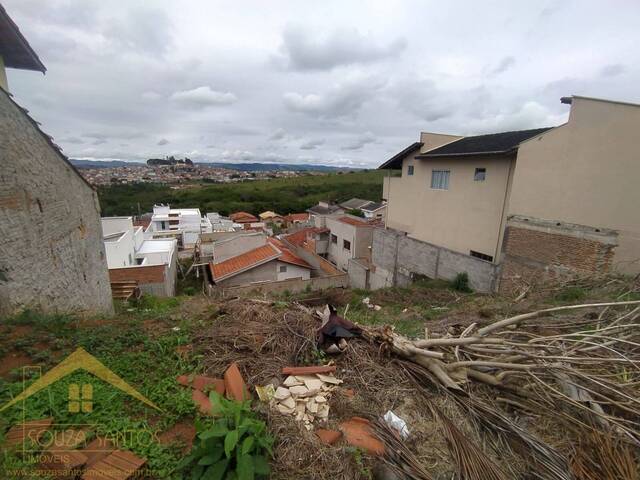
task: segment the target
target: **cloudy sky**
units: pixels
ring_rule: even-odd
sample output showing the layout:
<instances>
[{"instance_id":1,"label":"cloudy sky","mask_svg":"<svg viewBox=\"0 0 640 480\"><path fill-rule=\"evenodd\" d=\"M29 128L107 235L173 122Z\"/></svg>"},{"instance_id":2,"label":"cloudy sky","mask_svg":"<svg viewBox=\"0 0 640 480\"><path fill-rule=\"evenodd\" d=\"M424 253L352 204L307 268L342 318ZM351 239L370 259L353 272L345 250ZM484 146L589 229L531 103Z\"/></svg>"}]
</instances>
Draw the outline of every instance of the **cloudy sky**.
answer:
<instances>
[{"instance_id":1,"label":"cloudy sky","mask_svg":"<svg viewBox=\"0 0 640 480\"><path fill-rule=\"evenodd\" d=\"M196 161L313 163L350 166L375 166L417 139L420 131L473 134L555 125L564 122L569 108L558 101L561 96L574 94L640 102L640 4L637 0L447 1L345 0L303 1L121 0L2 0L5 7L48 68L47 74L9 70L9 88L71 158L139 160L165 155L188 156Z\"/></svg>"}]
</instances>

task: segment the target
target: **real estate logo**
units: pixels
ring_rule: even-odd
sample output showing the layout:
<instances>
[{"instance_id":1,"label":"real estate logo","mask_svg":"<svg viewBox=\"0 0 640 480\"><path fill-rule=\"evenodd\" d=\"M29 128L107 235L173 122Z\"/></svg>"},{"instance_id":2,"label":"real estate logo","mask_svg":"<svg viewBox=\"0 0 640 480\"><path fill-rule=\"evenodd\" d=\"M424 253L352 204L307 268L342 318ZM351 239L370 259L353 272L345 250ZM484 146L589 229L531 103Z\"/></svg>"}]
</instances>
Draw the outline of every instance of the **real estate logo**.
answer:
<instances>
[{"instance_id":1,"label":"real estate logo","mask_svg":"<svg viewBox=\"0 0 640 480\"><path fill-rule=\"evenodd\" d=\"M140 445L147 445L157 441L155 433L147 429L120 431L114 434L104 425L85 423L55 423L43 421L42 428L37 428L38 421L26 422L26 400L56 382L77 371L85 371L150 407L161 412L160 408L93 356L80 347L55 367L38 378L13 399L0 407L0 413L19 403L23 405L23 417L21 441L21 454L36 456L34 462L46 463L47 455L70 452L65 446L60 447L61 439L63 444L72 439L68 436L73 433L79 441L72 442L78 445L84 441L88 432L93 432L117 447L134 441ZM96 407L93 383L70 383L67 390L66 409L70 414L92 414ZM23 380L26 384L27 371L33 367L23 367ZM27 424L31 424L31 431L27 434ZM39 371L41 367L35 367ZM36 428L32 428L35 422ZM101 450L90 450L94 452Z\"/></svg>"}]
</instances>

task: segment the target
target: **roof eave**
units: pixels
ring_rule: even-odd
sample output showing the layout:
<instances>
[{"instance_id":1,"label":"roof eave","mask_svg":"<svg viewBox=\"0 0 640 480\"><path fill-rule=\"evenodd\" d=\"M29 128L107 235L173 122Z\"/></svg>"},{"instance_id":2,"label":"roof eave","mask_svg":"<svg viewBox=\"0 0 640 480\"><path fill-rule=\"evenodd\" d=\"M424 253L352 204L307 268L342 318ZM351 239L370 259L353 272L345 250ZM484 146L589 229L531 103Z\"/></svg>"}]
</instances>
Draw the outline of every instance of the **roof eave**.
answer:
<instances>
[{"instance_id":1,"label":"roof eave","mask_svg":"<svg viewBox=\"0 0 640 480\"><path fill-rule=\"evenodd\" d=\"M421 142L415 142L403 150L392 157L377 168L378 170L387 169L391 170L394 169L396 170L400 168L398 167L395 168L391 165L396 163L394 162L402 161L403 158L415 150L421 148L424 144Z\"/></svg>"},{"instance_id":2,"label":"roof eave","mask_svg":"<svg viewBox=\"0 0 640 480\"><path fill-rule=\"evenodd\" d=\"M243 268L233 272L223 275L219 277L215 277L213 270L213 263L210 264L210 269L214 282L219 282L250 270L254 268L274 260L277 260L282 254L279 252L267 258Z\"/></svg>"},{"instance_id":3,"label":"roof eave","mask_svg":"<svg viewBox=\"0 0 640 480\"><path fill-rule=\"evenodd\" d=\"M517 151L517 147L508 150L494 151L469 152L461 153L451 153L431 154L427 153L420 155L416 156L416 159L432 158L437 157L449 157L470 156L493 155L507 155L516 151Z\"/></svg>"},{"instance_id":4,"label":"roof eave","mask_svg":"<svg viewBox=\"0 0 640 480\"><path fill-rule=\"evenodd\" d=\"M18 27L8 14L2 5L0 3L0 13L7 21L9 28L12 32L16 41L22 49L23 53L29 58L31 63L24 64L20 63L13 63L12 59L2 56L6 67L23 69L24 70L39 71L44 74L46 72L46 68L26 39L20 31Z\"/></svg>"}]
</instances>

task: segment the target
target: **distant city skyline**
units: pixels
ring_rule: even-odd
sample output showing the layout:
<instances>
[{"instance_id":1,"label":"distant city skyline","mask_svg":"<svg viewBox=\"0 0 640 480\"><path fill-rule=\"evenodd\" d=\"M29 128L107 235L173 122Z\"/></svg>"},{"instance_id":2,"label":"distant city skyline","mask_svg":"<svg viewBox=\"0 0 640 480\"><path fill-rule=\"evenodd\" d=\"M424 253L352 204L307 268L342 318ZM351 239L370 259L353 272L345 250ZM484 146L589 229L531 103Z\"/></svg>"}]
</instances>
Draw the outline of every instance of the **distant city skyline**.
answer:
<instances>
[{"instance_id":1,"label":"distant city skyline","mask_svg":"<svg viewBox=\"0 0 640 480\"><path fill-rule=\"evenodd\" d=\"M640 103L640 52L636 49L640 11L639 2L558 1L528 2L497 1L481 5L472 1L444 2L429 1L305 2L279 1L270 3L187 1L5 0L3 4L48 69L45 77L35 72L9 70L9 89L71 158L139 162L166 155L187 156L196 162L247 162L311 164L367 168L375 167L417 139L420 130L467 135L558 125L566 121L568 110L558 99L574 94Z\"/></svg>"}]
</instances>

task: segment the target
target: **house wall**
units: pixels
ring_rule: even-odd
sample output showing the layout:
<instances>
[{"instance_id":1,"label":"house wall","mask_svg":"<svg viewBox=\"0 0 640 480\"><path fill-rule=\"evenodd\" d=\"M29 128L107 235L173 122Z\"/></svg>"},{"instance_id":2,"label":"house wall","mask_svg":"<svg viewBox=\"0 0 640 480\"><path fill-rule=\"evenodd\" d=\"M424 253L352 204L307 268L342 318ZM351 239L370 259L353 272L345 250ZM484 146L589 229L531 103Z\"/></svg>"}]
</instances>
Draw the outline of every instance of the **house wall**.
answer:
<instances>
[{"instance_id":1,"label":"house wall","mask_svg":"<svg viewBox=\"0 0 640 480\"><path fill-rule=\"evenodd\" d=\"M618 244L613 250L611 267L626 273L640 273L640 216L637 209L640 204L638 138L640 127L640 106L578 98L574 96L568 123L520 145L509 205L509 214L558 223L618 231Z\"/></svg>"},{"instance_id":2,"label":"house wall","mask_svg":"<svg viewBox=\"0 0 640 480\"><path fill-rule=\"evenodd\" d=\"M236 236L215 243L213 247L214 259L214 263L219 263L227 259L260 247L266 244L266 236L262 234L236 234Z\"/></svg>"},{"instance_id":3,"label":"house wall","mask_svg":"<svg viewBox=\"0 0 640 480\"><path fill-rule=\"evenodd\" d=\"M217 285L224 288L232 286L245 285L252 283L261 282L276 281L277 277L276 268L277 262L274 260L258 266L252 269L216 283Z\"/></svg>"},{"instance_id":4,"label":"house wall","mask_svg":"<svg viewBox=\"0 0 640 480\"><path fill-rule=\"evenodd\" d=\"M494 261L498 261L499 244L506 197L513 157L499 156L482 156L470 158L458 157L415 160L417 152L407 156L402 164L402 177L387 177L387 211L386 226L405 232L412 238L447 248L467 255L472 250L494 257ZM450 170L449 190L431 189L432 170ZM486 168L486 181L474 181L475 168ZM414 175L407 176L408 165L414 165Z\"/></svg>"},{"instance_id":5,"label":"house wall","mask_svg":"<svg viewBox=\"0 0 640 480\"><path fill-rule=\"evenodd\" d=\"M591 275L595 273L610 270L615 249L618 244L618 235L617 231L576 225L553 222L545 222L531 218L514 216L508 220L503 247L504 253L500 291L508 293L518 291L527 286L536 283L561 280L569 276L582 275Z\"/></svg>"},{"instance_id":6,"label":"house wall","mask_svg":"<svg viewBox=\"0 0 640 480\"><path fill-rule=\"evenodd\" d=\"M209 285L207 290L209 295L214 296L229 296L256 295L281 292L287 291L291 293L296 293L309 290L312 291L319 291L331 288L345 288L349 286L349 279L347 273L338 273L340 274L329 276L312 278L305 280L298 278L272 282L260 283L256 283L251 285L233 286L215 286Z\"/></svg>"},{"instance_id":7,"label":"house wall","mask_svg":"<svg viewBox=\"0 0 640 480\"><path fill-rule=\"evenodd\" d=\"M276 268L276 280L279 281L294 278L308 279L311 278L310 269L287 263L278 261ZM286 267L286 272L280 272L280 267Z\"/></svg>"},{"instance_id":8,"label":"house wall","mask_svg":"<svg viewBox=\"0 0 640 480\"><path fill-rule=\"evenodd\" d=\"M0 90L0 150L2 154L0 164L0 315L7 315L23 308L30 308L46 312L80 312L110 314L113 310L97 195L49 143L28 117L8 96L6 92Z\"/></svg>"},{"instance_id":9,"label":"house wall","mask_svg":"<svg viewBox=\"0 0 640 480\"><path fill-rule=\"evenodd\" d=\"M348 271L349 258L355 258L356 240L356 233L357 227L340 221L332 217L325 217L326 227L330 229L330 233L327 251L327 258L336 265L341 271ZM345 239L351 243L351 249L347 250L343 248L343 242ZM331 239L331 235L337 235L337 243L332 243Z\"/></svg>"},{"instance_id":10,"label":"house wall","mask_svg":"<svg viewBox=\"0 0 640 480\"><path fill-rule=\"evenodd\" d=\"M126 230L117 240L109 239L104 242L107 261L108 269L129 266L133 264L135 260L135 253L133 231L131 230Z\"/></svg>"}]
</instances>

